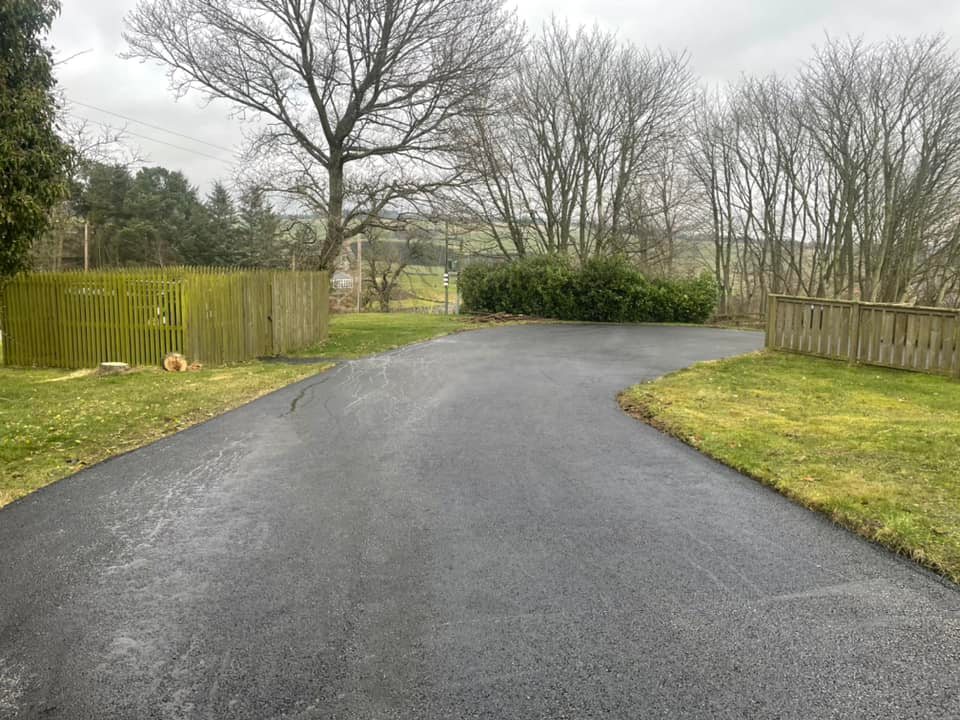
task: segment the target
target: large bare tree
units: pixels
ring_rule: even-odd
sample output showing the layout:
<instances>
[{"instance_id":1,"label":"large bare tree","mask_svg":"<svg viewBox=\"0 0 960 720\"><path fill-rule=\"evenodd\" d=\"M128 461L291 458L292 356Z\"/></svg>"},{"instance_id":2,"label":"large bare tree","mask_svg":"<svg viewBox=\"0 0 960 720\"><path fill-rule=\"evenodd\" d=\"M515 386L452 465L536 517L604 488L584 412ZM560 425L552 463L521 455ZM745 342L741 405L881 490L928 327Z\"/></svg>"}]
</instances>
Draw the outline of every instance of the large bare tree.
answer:
<instances>
[{"instance_id":1,"label":"large bare tree","mask_svg":"<svg viewBox=\"0 0 960 720\"><path fill-rule=\"evenodd\" d=\"M476 115L482 98L509 73L521 39L520 25L500 0L142 0L127 20L128 56L166 64L173 88L180 94L197 88L211 98L228 100L244 114L262 122L247 152L272 168L272 188L292 194L326 217L326 233L319 250L321 267L329 267L346 239L361 232L397 204L412 203L447 182L457 170L446 161L455 137L449 130L462 117Z\"/></svg>"}]
</instances>

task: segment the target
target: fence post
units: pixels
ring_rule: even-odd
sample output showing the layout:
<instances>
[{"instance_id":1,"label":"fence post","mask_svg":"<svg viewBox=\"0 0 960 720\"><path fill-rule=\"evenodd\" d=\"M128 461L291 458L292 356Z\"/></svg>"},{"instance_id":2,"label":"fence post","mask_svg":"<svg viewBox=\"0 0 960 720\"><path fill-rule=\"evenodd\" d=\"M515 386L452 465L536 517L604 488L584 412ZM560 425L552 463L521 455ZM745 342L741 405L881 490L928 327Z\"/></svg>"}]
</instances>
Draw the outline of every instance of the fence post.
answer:
<instances>
[{"instance_id":1,"label":"fence post","mask_svg":"<svg viewBox=\"0 0 960 720\"><path fill-rule=\"evenodd\" d=\"M770 349L775 348L775 338L777 323L777 295L771 294L768 295L767 322L765 342L765 348Z\"/></svg>"},{"instance_id":2,"label":"fence post","mask_svg":"<svg viewBox=\"0 0 960 720\"><path fill-rule=\"evenodd\" d=\"M956 378L960 378L960 312L958 312L954 326L953 349L954 355L951 362L951 375Z\"/></svg>"},{"instance_id":3,"label":"fence post","mask_svg":"<svg viewBox=\"0 0 960 720\"><path fill-rule=\"evenodd\" d=\"M854 300L851 306L851 315L850 338L851 344L848 349L848 362L855 365L859 360L860 335L861 319L861 308L859 300Z\"/></svg>"}]
</instances>

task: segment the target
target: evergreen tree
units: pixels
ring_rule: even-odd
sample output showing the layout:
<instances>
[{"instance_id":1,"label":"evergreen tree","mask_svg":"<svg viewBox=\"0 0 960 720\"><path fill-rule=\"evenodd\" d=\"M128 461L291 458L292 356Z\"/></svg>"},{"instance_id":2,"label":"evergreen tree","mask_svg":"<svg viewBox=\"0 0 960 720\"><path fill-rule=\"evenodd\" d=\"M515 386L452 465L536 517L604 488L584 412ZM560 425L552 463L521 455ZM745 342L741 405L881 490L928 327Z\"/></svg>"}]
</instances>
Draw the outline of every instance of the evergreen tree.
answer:
<instances>
[{"instance_id":1,"label":"evergreen tree","mask_svg":"<svg viewBox=\"0 0 960 720\"><path fill-rule=\"evenodd\" d=\"M214 185L205 202L206 215L204 228L197 249L196 262L207 265L243 265L244 253L239 243L240 239L237 211L232 198L224 185L218 181Z\"/></svg>"},{"instance_id":2,"label":"evergreen tree","mask_svg":"<svg viewBox=\"0 0 960 720\"><path fill-rule=\"evenodd\" d=\"M89 222L91 234L91 263L95 266L113 266L132 262L131 258L121 256L118 235L130 221L125 205L127 196L133 184L133 178L125 167L94 162L85 165L73 190L73 206L77 214ZM142 253L137 252L135 256L142 257Z\"/></svg>"},{"instance_id":3,"label":"evergreen tree","mask_svg":"<svg viewBox=\"0 0 960 720\"><path fill-rule=\"evenodd\" d=\"M92 261L95 266L166 265L185 262L198 264L201 260L199 249L204 247L204 235L207 231L206 212L195 191L182 173L159 167L141 169L134 178L125 167L94 162L87 166L74 192L73 204L77 213L89 221L92 240Z\"/></svg>"},{"instance_id":4,"label":"evergreen tree","mask_svg":"<svg viewBox=\"0 0 960 720\"><path fill-rule=\"evenodd\" d=\"M185 262L193 264L201 264L204 230L206 215L204 207L198 198L196 190L181 172L159 167L141 169L137 174L124 202L124 212L129 222L122 243L124 257L137 259L134 261L161 265Z\"/></svg>"},{"instance_id":5,"label":"evergreen tree","mask_svg":"<svg viewBox=\"0 0 960 720\"><path fill-rule=\"evenodd\" d=\"M280 219L269 202L264 189L258 186L250 186L241 193L239 205L240 241L244 257L242 265L261 267L284 267L286 263L279 246L281 223Z\"/></svg>"}]
</instances>

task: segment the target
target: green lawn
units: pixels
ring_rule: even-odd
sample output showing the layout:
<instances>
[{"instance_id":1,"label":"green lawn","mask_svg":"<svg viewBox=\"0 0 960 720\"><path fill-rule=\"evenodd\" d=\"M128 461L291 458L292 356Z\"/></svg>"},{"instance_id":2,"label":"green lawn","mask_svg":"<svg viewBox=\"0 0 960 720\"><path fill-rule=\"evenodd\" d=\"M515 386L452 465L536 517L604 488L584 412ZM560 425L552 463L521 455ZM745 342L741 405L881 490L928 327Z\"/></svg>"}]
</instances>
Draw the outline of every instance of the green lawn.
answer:
<instances>
[{"instance_id":1,"label":"green lawn","mask_svg":"<svg viewBox=\"0 0 960 720\"><path fill-rule=\"evenodd\" d=\"M329 367L319 363L304 365L254 362L219 368L207 368L195 373L167 373L153 369L139 369L127 375L99 377L89 371L40 370L0 368L0 506L96 462L140 446L238 406L264 394ZM456 316L375 313L358 315L333 315L328 341L301 354L338 358L354 358L442 335L463 328L466 321Z\"/></svg>"},{"instance_id":2,"label":"green lawn","mask_svg":"<svg viewBox=\"0 0 960 720\"><path fill-rule=\"evenodd\" d=\"M429 339L468 327L465 319L460 316L416 313L370 313L331 315L329 338L319 345L300 351L299 356L318 356L340 359L349 359L384 351L408 344Z\"/></svg>"},{"instance_id":3,"label":"green lawn","mask_svg":"<svg viewBox=\"0 0 960 720\"><path fill-rule=\"evenodd\" d=\"M0 507L28 493L100 460L135 448L231 409L266 393L323 370L330 365L289 365L255 362L185 373L166 373L158 369L140 369L125 375L100 377L89 371L37 370L0 368Z\"/></svg>"},{"instance_id":4,"label":"green lawn","mask_svg":"<svg viewBox=\"0 0 960 720\"><path fill-rule=\"evenodd\" d=\"M329 367L319 362L305 365L254 362L187 373L165 373L157 369L138 369L127 375L100 377L89 371L44 370L0 368L0 507L24 495L103 459L138 447L216 415ZM332 316L329 340L300 354L336 358L355 358L445 334L465 327L465 320L455 316L371 313Z\"/></svg>"},{"instance_id":5,"label":"green lawn","mask_svg":"<svg viewBox=\"0 0 960 720\"><path fill-rule=\"evenodd\" d=\"M824 512L839 523L960 582L960 383L946 378L866 367L854 367L831 361L777 353L761 353L701 364L647 384L632 387L620 397L623 408L725 463L769 485L806 506Z\"/></svg>"}]
</instances>

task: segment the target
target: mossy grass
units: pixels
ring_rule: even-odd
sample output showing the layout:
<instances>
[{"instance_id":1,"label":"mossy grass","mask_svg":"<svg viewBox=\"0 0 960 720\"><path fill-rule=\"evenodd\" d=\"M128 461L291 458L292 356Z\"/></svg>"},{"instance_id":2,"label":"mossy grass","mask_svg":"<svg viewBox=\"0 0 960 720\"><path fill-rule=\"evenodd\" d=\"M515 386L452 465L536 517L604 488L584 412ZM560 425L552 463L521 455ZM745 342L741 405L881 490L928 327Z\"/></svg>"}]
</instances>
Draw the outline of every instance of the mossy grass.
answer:
<instances>
[{"instance_id":1,"label":"mossy grass","mask_svg":"<svg viewBox=\"0 0 960 720\"><path fill-rule=\"evenodd\" d=\"M704 363L623 392L620 399L625 410L809 507L826 514L839 523L960 583L960 382L942 377L860 366L795 355L763 352L724 360Z\"/></svg>"}]
</instances>

